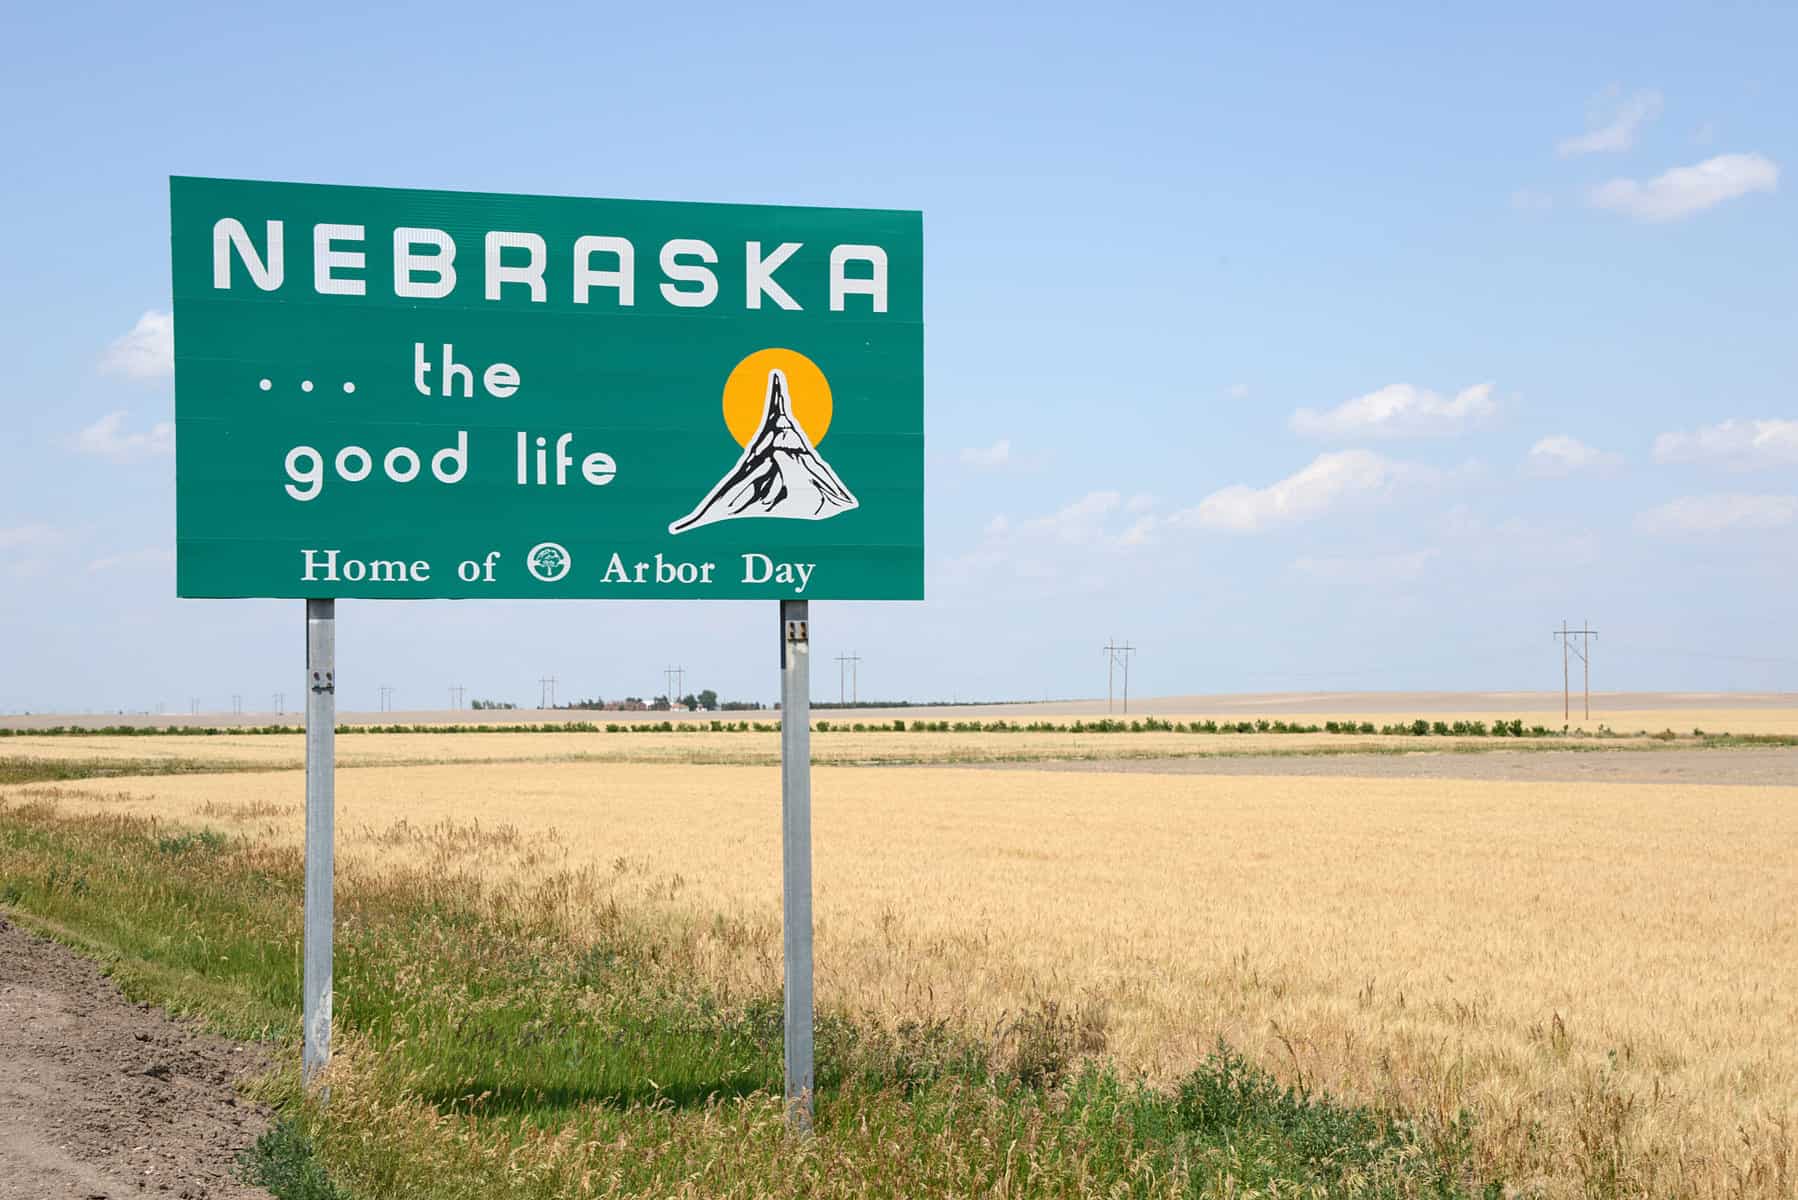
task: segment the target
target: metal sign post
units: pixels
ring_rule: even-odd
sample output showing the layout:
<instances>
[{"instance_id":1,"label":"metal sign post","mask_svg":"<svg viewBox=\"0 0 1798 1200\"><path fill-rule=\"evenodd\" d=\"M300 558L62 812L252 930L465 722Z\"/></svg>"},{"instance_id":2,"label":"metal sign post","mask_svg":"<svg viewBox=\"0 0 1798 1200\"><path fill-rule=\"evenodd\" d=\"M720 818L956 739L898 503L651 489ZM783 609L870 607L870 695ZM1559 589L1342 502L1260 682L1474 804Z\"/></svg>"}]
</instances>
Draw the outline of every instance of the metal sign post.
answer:
<instances>
[{"instance_id":1,"label":"metal sign post","mask_svg":"<svg viewBox=\"0 0 1798 1200\"><path fill-rule=\"evenodd\" d=\"M334 850L335 602L332 598L306 600L307 654L306 709L306 776L303 975L303 1081L309 1086L328 1061L332 1012L334 893Z\"/></svg>"},{"instance_id":2,"label":"metal sign post","mask_svg":"<svg viewBox=\"0 0 1798 1200\"><path fill-rule=\"evenodd\" d=\"M807 601L784 601L780 603L782 680L781 695L784 1012L784 1068L787 1120L794 1130L805 1134L812 1128L814 1077L813 1041L814 1037L811 817L809 730L809 606Z\"/></svg>"}]
</instances>

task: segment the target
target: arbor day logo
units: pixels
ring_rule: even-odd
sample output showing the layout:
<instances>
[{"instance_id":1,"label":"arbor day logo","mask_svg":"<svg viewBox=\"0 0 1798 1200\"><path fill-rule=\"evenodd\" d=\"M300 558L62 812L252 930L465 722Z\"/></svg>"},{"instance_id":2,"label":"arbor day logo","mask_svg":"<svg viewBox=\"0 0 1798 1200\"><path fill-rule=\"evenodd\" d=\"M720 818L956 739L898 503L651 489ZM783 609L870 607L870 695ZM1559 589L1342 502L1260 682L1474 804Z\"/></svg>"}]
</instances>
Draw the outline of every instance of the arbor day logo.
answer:
<instances>
[{"instance_id":1,"label":"arbor day logo","mask_svg":"<svg viewBox=\"0 0 1798 1200\"><path fill-rule=\"evenodd\" d=\"M859 507L859 502L816 449L828 430L833 412L830 384L819 367L806 356L790 349L768 348L749 355L733 369L724 387L723 414L727 428L744 449L736 464L690 513L668 526L671 535L724 520L757 517L822 520Z\"/></svg>"},{"instance_id":2,"label":"arbor day logo","mask_svg":"<svg viewBox=\"0 0 1798 1200\"><path fill-rule=\"evenodd\" d=\"M543 582L556 582L567 575L571 566L571 557L565 547L555 542L545 542L532 547L527 556L527 568L534 577Z\"/></svg>"}]
</instances>

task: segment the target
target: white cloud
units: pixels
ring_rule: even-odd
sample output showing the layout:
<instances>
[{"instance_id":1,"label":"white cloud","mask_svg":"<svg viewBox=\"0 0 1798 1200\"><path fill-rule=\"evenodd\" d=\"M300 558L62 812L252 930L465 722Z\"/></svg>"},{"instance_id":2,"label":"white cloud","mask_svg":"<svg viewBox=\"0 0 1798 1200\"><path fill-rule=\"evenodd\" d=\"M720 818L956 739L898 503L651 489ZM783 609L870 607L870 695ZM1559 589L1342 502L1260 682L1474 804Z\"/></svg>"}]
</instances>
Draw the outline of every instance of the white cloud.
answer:
<instances>
[{"instance_id":1,"label":"white cloud","mask_svg":"<svg viewBox=\"0 0 1798 1200\"><path fill-rule=\"evenodd\" d=\"M1025 536L1041 536L1066 545L1092 545L1105 541L1105 519L1121 508L1123 501L1119 492L1108 490L1092 491L1050 515L1023 521L1017 529Z\"/></svg>"},{"instance_id":2,"label":"white cloud","mask_svg":"<svg viewBox=\"0 0 1798 1200\"><path fill-rule=\"evenodd\" d=\"M1776 190L1780 170L1774 162L1758 153L1719 155L1690 166L1673 168L1646 182L1629 179L1615 179L1592 190L1588 198L1593 206L1621 213L1642 221L1668 221L1688 216L1750 192Z\"/></svg>"},{"instance_id":3,"label":"white cloud","mask_svg":"<svg viewBox=\"0 0 1798 1200\"><path fill-rule=\"evenodd\" d=\"M0 528L0 550L35 547L53 544L61 540L61 533L53 527L36 522L12 527Z\"/></svg>"},{"instance_id":4,"label":"white cloud","mask_svg":"<svg viewBox=\"0 0 1798 1200\"><path fill-rule=\"evenodd\" d=\"M27 580L41 576L46 572L48 563L43 553L64 541L63 531L39 522L31 522L26 524L0 528L0 577L12 580Z\"/></svg>"},{"instance_id":5,"label":"white cloud","mask_svg":"<svg viewBox=\"0 0 1798 1200\"><path fill-rule=\"evenodd\" d=\"M1093 552L1127 552L1150 543L1162 520L1147 509L1155 502L1143 494L1127 500L1116 490L1095 490L1044 516L1015 521L1003 515L995 516L984 526L982 543L966 554L945 561L951 576L967 578L983 572L1000 571L1019 578L1081 582L1090 571Z\"/></svg>"},{"instance_id":6,"label":"white cloud","mask_svg":"<svg viewBox=\"0 0 1798 1200\"><path fill-rule=\"evenodd\" d=\"M1662 107L1662 96L1656 91L1642 90L1620 99L1613 88L1603 98L1603 103L1595 106L1588 116L1589 131L1584 134L1566 138L1557 143L1557 153L1563 157L1594 153L1626 151L1634 146L1639 129L1658 115Z\"/></svg>"},{"instance_id":7,"label":"white cloud","mask_svg":"<svg viewBox=\"0 0 1798 1200\"><path fill-rule=\"evenodd\" d=\"M103 571L121 568L158 567L172 567L175 562L175 555L172 549L153 547L100 558L88 563L88 571Z\"/></svg>"},{"instance_id":8,"label":"white cloud","mask_svg":"<svg viewBox=\"0 0 1798 1200\"><path fill-rule=\"evenodd\" d=\"M1719 424L1694 430L1663 433L1656 438L1652 449L1655 460L1666 463L1695 462L1715 463L1739 471L1798 464L1798 420L1777 419L1745 420L1730 419Z\"/></svg>"},{"instance_id":9,"label":"white cloud","mask_svg":"<svg viewBox=\"0 0 1798 1200\"><path fill-rule=\"evenodd\" d=\"M1116 539L1116 545L1123 547L1136 547L1151 544L1155 539L1154 535L1159 525L1159 518L1153 515L1145 515L1140 517Z\"/></svg>"},{"instance_id":10,"label":"white cloud","mask_svg":"<svg viewBox=\"0 0 1798 1200\"><path fill-rule=\"evenodd\" d=\"M1568 435L1552 435L1541 439L1532 446L1526 458L1526 466L1532 473L1547 477L1562 477L1583 471L1613 469L1622 462L1620 455L1595 449Z\"/></svg>"},{"instance_id":11,"label":"white cloud","mask_svg":"<svg viewBox=\"0 0 1798 1200\"><path fill-rule=\"evenodd\" d=\"M1213 492L1196 506L1171 516L1171 524L1243 533L1257 532L1269 527L1317 518L1346 502L1386 494L1402 483L1436 478L1431 469L1394 461L1367 450L1349 450L1322 454L1298 472L1262 489L1236 485Z\"/></svg>"},{"instance_id":12,"label":"white cloud","mask_svg":"<svg viewBox=\"0 0 1798 1200\"><path fill-rule=\"evenodd\" d=\"M1437 549L1430 548L1406 552L1358 556L1352 555L1302 556L1291 564L1293 570L1320 580L1358 584L1404 582L1418 579L1441 554Z\"/></svg>"},{"instance_id":13,"label":"white cloud","mask_svg":"<svg viewBox=\"0 0 1798 1200\"><path fill-rule=\"evenodd\" d=\"M1512 516L1497 520L1455 504L1432 522L1446 554L1455 567L1501 573L1510 578L1596 563L1600 547L1599 538L1575 516L1532 519Z\"/></svg>"},{"instance_id":14,"label":"white cloud","mask_svg":"<svg viewBox=\"0 0 1798 1200\"><path fill-rule=\"evenodd\" d=\"M1402 383L1387 386L1327 410L1301 408L1292 415L1290 427L1303 436L1338 438L1366 436L1400 437L1453 435L1494 415L1498 406L1492 395L1494 384L1482 383L1463 390L1450 399L1430 390Z\"/></svg>"},{"instance_id":15,"label":"white cloud","mask_svg":"<svg viewBox=\"0 0 1798 1200\"><path fill-rule=\"evenodd\" d=\"M123 426L127 414L123 409L102 417L76 434L73 440L74 448L80 452L97 455L120 463L173 453L175 428L171 421L157 422L144 432L125 432Z\"/></svg>"},{"instance_id":16,"label":"white cloud","mask_svg":"<svg viewBox=\"0 0 1798 1200\"><path fill-rule=\"evenodd\" d=\"M100 357L99 366L102 371L143 379L164 378L173 374L173 314L151 310L144 313L132 329L109 345Z\"/></svg>"},{"instance_id":17,"label":"white cloud","mask_svg":"<svg viewBox=\"0 0 1798 1200\"><path fill-rule=\"evenodd\" d=\"M990 468L1004 466L1012 461L1011 444L1008 439L1000 439L991 446L983 448L964 448L960 453L961 462L965 465L981 468Z\"/></svg>"},{"instance_id":18,"label":"white cloud","mask_svg":"<svg viewBox=\"0 0 1798 1200\"><path fill-rule=\"evenodd\" d=\"M1640 514L1637 520L1637 527L1647 533L1670 536L1712 534L1735 530L1764 530L1787 527L1798 520L1798 495L1719 494L1679 498Z\"/></svg>"}]
</instances>

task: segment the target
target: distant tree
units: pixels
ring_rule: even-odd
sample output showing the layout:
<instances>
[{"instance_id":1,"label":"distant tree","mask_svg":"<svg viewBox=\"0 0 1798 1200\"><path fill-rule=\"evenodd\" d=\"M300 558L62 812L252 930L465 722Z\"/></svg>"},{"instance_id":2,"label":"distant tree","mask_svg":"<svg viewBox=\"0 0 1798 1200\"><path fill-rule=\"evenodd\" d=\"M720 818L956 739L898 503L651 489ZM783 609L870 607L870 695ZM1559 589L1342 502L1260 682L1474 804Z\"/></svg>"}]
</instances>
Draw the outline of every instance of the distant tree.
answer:
<instances>
[{"instance_id":1,"label":"distant tree","mask_svg":"<svg viewBox=\"0 0 1798 1200\"><path fill-rule=\"evenodd\" d=\"M719 704L718 694L713 689L706 689L698 692L698 700L700 707L708 711L717 711Z\"/></svg>"},{"instance_id":2,"label":"distant tree","mask_svg":"<svg viewBox=\"0 0 1798 1200\"><path fill-rule=\"evenodd\" d=\"M476 698L471 703L471 708L477 710L512 710L518 708L515 703L509 702Z\"/></svg>"},{"instance_id":3,"label":"distant tree","mask_svg":"<svg viewBox=\"0 0 1798 1200\"><path fill-rule=\"evenodd\" d=\"M657 695L651 702L649 706L651 710L658 711L667 711L671 709L670 701L668 695Z\"/></svg>"}]
</instances>

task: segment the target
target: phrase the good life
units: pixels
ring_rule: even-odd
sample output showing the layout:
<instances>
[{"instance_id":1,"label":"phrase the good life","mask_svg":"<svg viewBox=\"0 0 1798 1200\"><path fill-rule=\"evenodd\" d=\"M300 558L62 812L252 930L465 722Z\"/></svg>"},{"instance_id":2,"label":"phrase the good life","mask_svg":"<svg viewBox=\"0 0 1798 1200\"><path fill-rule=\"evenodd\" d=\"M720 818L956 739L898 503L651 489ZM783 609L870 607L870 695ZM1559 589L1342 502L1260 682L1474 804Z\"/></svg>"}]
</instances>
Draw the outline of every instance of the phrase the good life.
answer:
<instances>
[{"instance_id":1,"label":"phrase the good life","mask_svg":"<svg viewBox=\"0 0 1798 1200\"><path fill-rule=\"evenodd\" d=\"M469 465L468 432L459 428L451 445L420 450L406 445L372 448L351 444L339 447L293 446L285 453L286 492L294 501L309 502L322 494L329 483L357 484L372 476L378 455L383 474L394 483L407 484L419 479L428 465L430 477L442 484L455 485L465 478ZM566 486L574 478L596 487L610 484L618 473L614 457L603 451L574 449L572 433L540 434L520 429L514 433L516 485L521 486ZM475 367L455 360L453 344L442 344L440 355L431 356L422 342L413 344L413 378L416 391L425 396L473 398L476 386ZM522 385L520 373L511 363L494 362L481 369L478 387L489 397L503 400L516 394Z\"/></svg>"}]
</instances>

